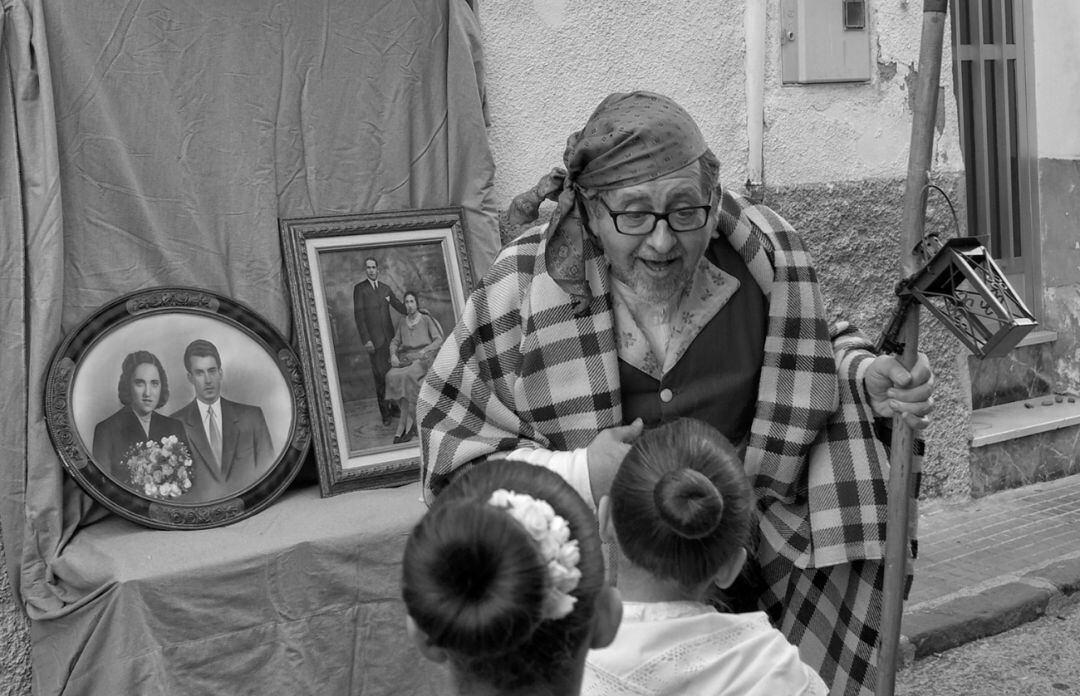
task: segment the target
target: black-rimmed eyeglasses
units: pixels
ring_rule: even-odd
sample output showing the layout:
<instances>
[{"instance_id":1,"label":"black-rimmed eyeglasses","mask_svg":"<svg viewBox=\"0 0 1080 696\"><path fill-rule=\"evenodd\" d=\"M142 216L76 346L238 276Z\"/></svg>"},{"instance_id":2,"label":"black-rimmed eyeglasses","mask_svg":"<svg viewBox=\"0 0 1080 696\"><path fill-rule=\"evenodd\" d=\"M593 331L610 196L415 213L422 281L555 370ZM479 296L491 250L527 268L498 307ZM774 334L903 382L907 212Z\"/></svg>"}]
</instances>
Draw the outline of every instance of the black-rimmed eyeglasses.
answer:
<instances>
[{"instance_id":1,"label":"black-rimmed eyeglasses","mask_svg":"<svg viewBox=\"0 0 1080 696\"><path fill-rule=\"evenodd\" d=\"M610 216L617 231L623 235L634 236L643 236L651 234L659 220L664 220L673 232L691 232L702 228L706 223L711 209L711 205L692 206L674 209L666 212L644 211L613 211L601 198L597 197Z\"/></svg>"}]
</instances>

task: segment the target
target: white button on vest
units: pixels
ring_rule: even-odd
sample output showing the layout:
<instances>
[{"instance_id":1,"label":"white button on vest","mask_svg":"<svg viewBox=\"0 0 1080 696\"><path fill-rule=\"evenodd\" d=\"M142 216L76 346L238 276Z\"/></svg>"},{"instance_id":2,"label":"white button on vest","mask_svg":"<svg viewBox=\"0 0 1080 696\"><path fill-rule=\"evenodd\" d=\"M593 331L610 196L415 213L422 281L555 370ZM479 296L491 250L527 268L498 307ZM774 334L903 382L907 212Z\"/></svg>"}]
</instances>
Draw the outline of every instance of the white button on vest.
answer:
<instances>
[{"instance_id":1,"label":"white button on vest","mask_svg":"<svg viewBox=\"0 0 1080 696\"><path fill-rule=\"evenodd\" d=\"M673 393L670 388L665 388L660 391L659 396L661 400L665 403L667 403L671 401L673 397Z\"/></svg>"}]
</instances>

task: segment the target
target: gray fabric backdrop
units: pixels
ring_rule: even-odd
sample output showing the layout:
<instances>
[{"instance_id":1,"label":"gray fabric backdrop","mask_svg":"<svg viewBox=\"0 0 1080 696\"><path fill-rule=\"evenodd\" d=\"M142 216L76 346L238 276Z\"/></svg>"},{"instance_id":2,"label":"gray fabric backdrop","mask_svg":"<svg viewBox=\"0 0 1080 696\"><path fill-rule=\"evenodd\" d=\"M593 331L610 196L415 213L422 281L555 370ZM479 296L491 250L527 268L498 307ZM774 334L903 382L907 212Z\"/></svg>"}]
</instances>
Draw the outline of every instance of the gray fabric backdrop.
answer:
<instances>
[{"instance_id":1,"label":"gray fabric backdrop","mask_svg":"<svg viewBox=\"0 0 1080 696\"><path fill-rule=\"evenodd\" d=\"M69 630L90 630L109 604L110 580L87 584L78 563L64 560L69 544L78 545L79 527L102 512L65 474L47 436L43 412L44 376L60 340L100 305L130 291L163 285L201 287L246 302L288 337L292 336L277 220L286 217L462 205L469 228L469 249L477 276L485 270L498 246L497 221L490 195L493 166L486 138L478 25L466 0L351 0L262 2L258 0L86 0L0 0L0 380L0 523L11 580L37 629L63 617Z\"/></svg>"}]
</instances>

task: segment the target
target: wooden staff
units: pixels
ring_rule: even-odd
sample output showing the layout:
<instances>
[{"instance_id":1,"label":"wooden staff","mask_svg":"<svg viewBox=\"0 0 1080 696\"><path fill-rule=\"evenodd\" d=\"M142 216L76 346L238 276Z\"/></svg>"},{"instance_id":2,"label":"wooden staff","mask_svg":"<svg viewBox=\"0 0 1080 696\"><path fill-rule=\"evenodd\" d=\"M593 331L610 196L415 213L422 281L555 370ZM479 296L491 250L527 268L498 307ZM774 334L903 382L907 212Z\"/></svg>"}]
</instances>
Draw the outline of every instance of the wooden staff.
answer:
<instances>
[{"instance_id":1,"label":"wooden staff","mask_svg":"<svg viewBox=\"0 0 1080 696\"><path fill-rule=\"evenodd\" d=\"M920 269L921 259L916 250L924 237L926 194L932 155L945 23L948 0L924 0L919 65L916 83L908 167L903 206L900 259L903 278L909 278ZM893 418L887 513L883 605L876 696L892 696L894 692L905 585L910 501L913 491L912 461L914 434L900 416ZM903 344L901 363L910 371L917 361L919 320L918 303L911 303L900 332L900 340Z\"/></svg>"}]
</instances>

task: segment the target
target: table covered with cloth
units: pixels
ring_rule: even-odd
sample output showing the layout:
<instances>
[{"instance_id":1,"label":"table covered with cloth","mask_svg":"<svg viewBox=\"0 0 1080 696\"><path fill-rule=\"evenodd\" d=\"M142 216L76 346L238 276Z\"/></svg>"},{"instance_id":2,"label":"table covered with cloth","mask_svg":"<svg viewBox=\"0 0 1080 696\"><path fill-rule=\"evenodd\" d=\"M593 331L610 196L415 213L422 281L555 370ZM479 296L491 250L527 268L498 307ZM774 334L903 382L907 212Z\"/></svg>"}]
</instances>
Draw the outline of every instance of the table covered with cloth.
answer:
<instances>
[{"instance_id":1,"label":"table covered with cloth","mask_svg":"<svg viewBox=\"0 0 1080 696\"><path fill-rule=\"evenodd\" d=\"M421 657L405 633L405 608L400 597L401 560L406 536L425 510L417 483L400 488L358 491L320 500L316 486L292 491L264 511L226 527L192 531L152 531L113 516L79 530L53 568L54 582L85 598L55 618L32 622L35 695L257 694L299 696L307 694L361 695L446 693L444 671Z\"/></svg>"}]
</instances>

